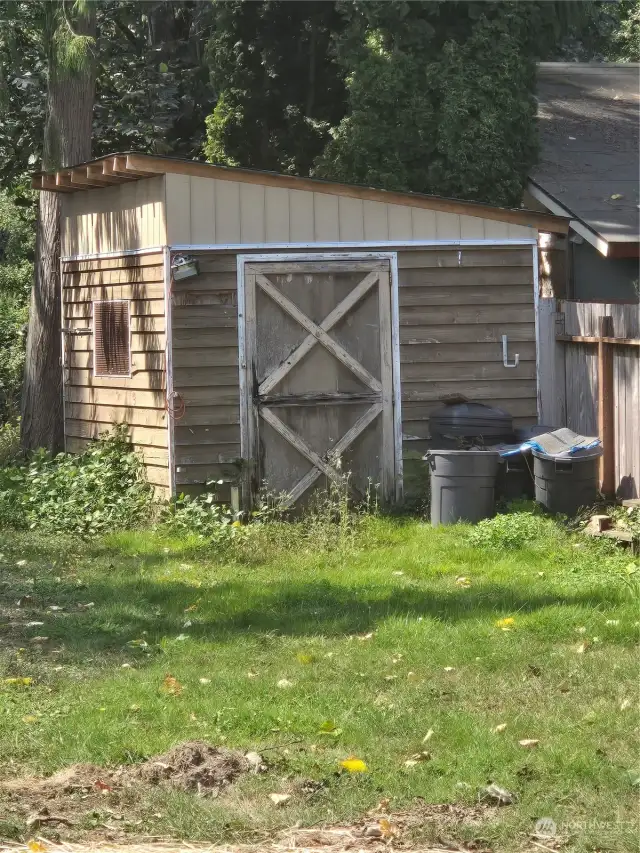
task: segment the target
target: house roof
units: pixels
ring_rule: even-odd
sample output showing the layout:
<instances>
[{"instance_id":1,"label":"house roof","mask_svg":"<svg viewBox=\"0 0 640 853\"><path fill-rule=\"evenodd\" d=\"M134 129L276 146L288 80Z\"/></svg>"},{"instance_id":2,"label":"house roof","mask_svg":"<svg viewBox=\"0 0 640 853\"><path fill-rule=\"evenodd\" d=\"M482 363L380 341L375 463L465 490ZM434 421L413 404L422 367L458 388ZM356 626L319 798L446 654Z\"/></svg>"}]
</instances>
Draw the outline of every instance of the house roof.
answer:
<instances>
[{"instance_id":1,"label":"house roof","mask_svg":"<svg viewBox=\"0 0 640 853\"><path fill-rule=\"evenodd\" d=\"M636 63L622 64L600 63L540 63L538 67L538 118L541 143L540 163L532 174L529 189L533 196L552 212L571 215L573 227L606 256L637 256L640 239L639 176L640 65Z\"/></svg>"},{"instance_id":2,"label":"house roof","mask_svg":"<svg viewBox=\"0 0 640 853\"><path fill-rule=\"evenodd\" d=\"M569 225L565 216L523 209L502 208L476 202L456 200L416 193L398 192L262 171L208 164L194 161L132 153L120 153L106 156L49 173L38 172L32 176L32 185L35 189L66 193L104 187L123 182L142 179L161 174L175 173L221 180L305 190L333 195L337 195L454 213L523 225L555 233L567 233Z\"/></svg>"}]
</instances>

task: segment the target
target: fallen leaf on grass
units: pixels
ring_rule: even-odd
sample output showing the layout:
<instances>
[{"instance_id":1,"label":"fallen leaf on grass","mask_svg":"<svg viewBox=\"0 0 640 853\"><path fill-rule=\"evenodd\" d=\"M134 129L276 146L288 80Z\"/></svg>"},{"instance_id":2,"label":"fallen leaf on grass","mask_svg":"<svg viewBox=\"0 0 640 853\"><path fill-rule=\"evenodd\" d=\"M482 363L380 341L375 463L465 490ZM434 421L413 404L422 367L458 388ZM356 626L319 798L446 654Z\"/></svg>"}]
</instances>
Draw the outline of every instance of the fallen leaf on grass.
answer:
<instances>
[{"instance_id":1,"label":"fallen leaf on grass","mask_svg":"<svg viewBox=\"0 0 640 853\"><path fill-rule=\"evenodd\" d=\"M277 683L277 687L281 689L287 689L293 686L293 682L285 678L281 678Z\"/></svg>"},{"instance_id":2,"label":"fallen leaf on grass","mask_svg":"<svg viewBox=\"0 0 640 853\"><path fill-rule=\"evenodd\" d=\"M33 684L33 677L10 677L4 679L2 683L11 686L29 686Z\"/></svg>"},{"instance_id":3,"label":"fallen leaf on grass","mask_svg":"<svg viewBox=\"0 0 640 853\"><path fill-rule=\"evenodd\" d=\"M198 599L197 601L185 608L184 607L184 612L187 613L193 612L197 610L199 606L201 599Z\"/></svg>"},{"instance_id":4,"label":"fallen leaf on grass","mask_svg":"<svg viewBox=\"0 0 640 853\"><path fill-rule=\"evenodd\" d=\"M350 773L360 773L368 771L368 767L364 761L354 756L351 756L339 763L341 767Z\"/></svg>"},{"instance_id":5,"label":"fallen leaf on grass","mask_svg":"<svg viewBox=\"0 0 640 853\"><path fill-rule=\"evenodd\" d=\"M541 742L537 739L522 739L518 741L518 742L521 747L526 748L534 748Z\"/></svg>"},{"instance_id":6,"label":"fallen leaf on grass","mask_svg":"<svg viewBox=\"0 0 640 853\"><path fill-rule=\"evenodd\" d=\"M38 717L34 715L27 715L22 717L22 722L29 724L34 723L38 721Z\"/></svg>"},{"instance_id":7,"label":"fallen leaf on grass","mask_svg":"<svg viewBox=\"0 0 640 853\"><path fill-rule=\"evenodd\" d=\"M423 744L428 742L432 737L434 735L434 731L433 729L429 729L424 737L423 736L422 742Z\"/></svg>"},{"instance_id":8,"label":"fallen leaf on grass","mask_svg":"<svg viewBox=\"0 0 640 853\"><path fill-rule=\"evenodd\" d=\"M200 678L199 679L199 683L203 685L206 685L211 683L211 679L210 678L202 677Z\"/></svg>"},{"instance_id":9,"label":"fallen leaf on grass","mask_svg":"<svg viewBox=\"0 0 640 853\"><path fill-rule=\"evenodd\" d=\"M26 559L22 559L16 562L16 564L17 567L22 567L26 565L27 564L27 560Z\"/></svg>"},{"instance_id":10,"label":"fallen leaf on grass","mask_svg":"<svg viewBox=\"0 0 640 853\"><path fill-rule=\"evenodd\" d=\"M453 672L455 671L455 667L449 666L445 667L444 668L444 672L449 673Z\"/></svg>"},{"instance_id":11,"label":"fallen leaf on grass","mask_svg":"<svg viewBox=\"0 0 640 853\"><path fill-rule=\"evenodd\" d=\"M455 581L456 585L462 588L469 588L471 585L471 581L469 577L465 576L458 576Z\"/></svg>"},{"instance_id":12,"label":"fallen leaf on grass","mask_svg":"<svg viewBox=\"0 0 640 853\"><path fill-rule=\"evenodd\" d=\"M578 645L575 651L576 651L577 654L584 654L587 649L589 648L590 644L587 640Z\"/></svg>"},{"instance_id":13,"label":"fallen leaf on grass","mask_svg":"<svg viewBox=\"0 0 640 853\"><path fill-rule=\"evenodd\" d=\"M362 635L357 635L357 639L361 641L365 641L370 640L374 637L374 632L369 632L369 633Z\"/></svg>"},{"instance_id":14,"label":"fallen leaf on grass","mask_svg":"<svg viewBox=\"0 0 640 853\"><path fill-rule=\"evenodd\" d=\"M39 841L34 839L30 839L27 843L27 847L30 853L43 853L48 850L47 846Z\"/></svg>"},{"instance_id":15,"label":"fallen leaf on grass","mask_svg":"<svg viewBox=\"0 0 640 853\"><path fill-rule=\"evenodd\" d=\"M496 784L492 783L481 790L479 794L481 800L494 803L501 806L506 805L513 804L516 798L514 794Z\"/></svg>"},{"instance_id":16,"label":"fallen leaf on grass","mask_svg":"<svg viewBox=\"0 0 640 853\"><path fill-rule=\"evenodd\" d=\"M338 728L333 720L325 720L321 725L319 729L318 733L322 735L327 735L337 737L342 733L342 729Z\"/></svg>"},{"instance_id":17,"label":"fallen leaf on grass","mask_svg":"<svg viewBox=\"0 0 640 853\"><path fill-rule=\"evenodd\" d=\"M182 694L183 687L177 679L168 673L164 679L161 687L162 691L170 695L176 696Z\"/></svg>"},{"instance_id":18,"label":"fallen leaf on grass","mask_svg":"<svg viewBox=\"0 0 640 853\"><path fill-rule=\"evenodd\" d=\"M99 779L94 782L94 786L100 791L108 793L113 791L113 788L111 786Z\"/></svg>"},{"instance_id":19,"label":"fallen leaf on grass","mask_svg":"<svg viewBox=\"0 0 640 853\"><path fill-rule=\"evenodd\" d=\"M431 760L432 756L430 752L424 751L411 755L407 760L404 761L404 767L412 767L417 765L417 764Z\"/></svg>"},{"instance_id":20,"label":"fallen leaf on grass","mask_svg":"<svg viewBox=\"0 0 640 853\"><path fill-rule=\"evenodd\" d=\"M625 698L620 705L620 711L625 711L631 707L632 706L632 702L630 698Z\"/></svg>"},{"instance_id":21,"label":"fallen leaf on grass","mask_svg":"<svg viewBox=\"0 0 640 853\"><path fill-rule=\"evenodd\" d=\"M515 619L512 617L506 617L501 619L500 619L495 622L496 627L497 627L504 631L508 631L512 630L515 624Z\"/></svg>"},{"instance_id":22,"label":"fallen leaf on grass","mask_svg":"<svg viewBox=\"0 0 640 853\"><path fill-rule=\"evenodd\" d=\"M277 806L282 806L291 798L291 794L271 793L269 796L270 800Z\"/></svg>"},{"instance_id":23,"label":"fallen leaf on grass","mask_svg":"<svg viewBox=\"0 0 640 853\"><path fill-rule=\"evenodd\" d=\"M386 839L390 838L398 834L398 830L387 818L383 818L379 820L379 827L382 833L382 837Z\"/></svg>"},{"instance_id":24,"label":"fallen leaf on grass","mask_svg":"<svg viewBox=\"0 0 640 853\"><path fill-rule=\"evenodd\" d=\"M304 665L309 665L313 663L316 659L315 655L308 653L304 653L300 652L295 656L298 662Z\"/></svg>"},{"instance_id":25,"label":"fallen leaf on grass","mask_svg":"<svg viewBox=\"0 0 640 853\"><path fill-rule=\"evenodd\" d=\"M507 723L503 723L495 726L492 731L495 733L501 733L505 731L507 727Z\"/></svg>"}]
</instances>

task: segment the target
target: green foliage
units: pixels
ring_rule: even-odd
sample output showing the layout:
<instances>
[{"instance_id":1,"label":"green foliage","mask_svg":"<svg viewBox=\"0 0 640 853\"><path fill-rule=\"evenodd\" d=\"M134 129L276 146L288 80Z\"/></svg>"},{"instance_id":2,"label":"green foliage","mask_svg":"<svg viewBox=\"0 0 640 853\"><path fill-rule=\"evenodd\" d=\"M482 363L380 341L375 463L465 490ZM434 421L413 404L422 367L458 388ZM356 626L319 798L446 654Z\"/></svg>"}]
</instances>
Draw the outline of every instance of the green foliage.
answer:
<instances>
[{"instance_id":1,"label":"green foliage","mask_svg":"<svg viewBox=\"0 0 640 853\"><path fill-rule=\"evenodd\" d=\"M308 174L314 160L321 152L328 138L329 126L338 122L344 113L344 87L340 68L335 60L332 44L334 30L344 25L334 2L309 2L226 2L214 4L215 22L207 53L218 98L216 107L207 120L206 156L211 162L274 170L296 174Z\"/></svg>"},{"instance_id":2,"label":"green foliage","mask_svg":"<svg viewBox=\"0 0 640 853\"><path fill-rule=\"evenodd\" d=\"M519 204L524 183L536 156L534 48L529 31L530 12L509 4L456 3L446 4L371 3L351 5L349 29L340 46L339 57L345 71L350 104L347 115L332 132L333 139L317 162L315 174L322 177L379 185L390 189L418 191L514 206Z\"/></svg>"},{"instance_id":3,"label":"green foliage","mask_svg":"<svg viewBox=\"0 0 640 853\"><path fill-rule=\"evenodd\" d=\"M20 453L20 432L19 423L15 422L0 424L0 467L9 465L17 459Z\"/></svg>"},{"instance_id":4,"label":"green foliage","mask_svg":"<svg viewBox=\"0 0 640 853\"><path fill-rule=\"evenodd\" d=\"M164 509L160 519L161 527L170 533L178 535L193 534L203 540L215 543L223 542L239 533L241 525L229 508L217 502L215 494L211 492L195 497L183 494L179 496Z\"/></svg>"},{"instance_id":5,"label":"green foliage","mask_svg":"<svg viewBox=\"0 0 640 853\"><path fill-rule=\"evenodd\" d=\"M6 191L0 191L0 423L16 417L18 412L24 360L26 324L28 317L28 299L33 276L33 258L34 236L32 209L19 206Z\"/></svg>"},{"instance_id":6,"label":"green foliage","mask_svg":"<svg viewBox=\"0 0 640 853\"><path fill-rule=\"evenodd\" d=\"M474 546L499 550L512 550L521 549L545 538L553 539L559 537L558 528L552 520L544 517L538 513L530 511L521 511L504 514L500 514L491 519L484 519L470 529L468 537L470 544Z\"/></svg>"},{"instance_id":7,"label":"green foliage","mask_svg":"<svg viewBox=\"0 0 640 853\"><path fill-rule=\"evenodd\" d=\"M109 530L132 526L139 522L148 514L152 499L152 489L145 480L142 460L132 450L124 427L117 427L111 435L106 435L80 455L60 454L52 458L42 451L37 451L26 464L0 469L0 524L71 533L86 536Z\"/></svg>"}]
</instances>

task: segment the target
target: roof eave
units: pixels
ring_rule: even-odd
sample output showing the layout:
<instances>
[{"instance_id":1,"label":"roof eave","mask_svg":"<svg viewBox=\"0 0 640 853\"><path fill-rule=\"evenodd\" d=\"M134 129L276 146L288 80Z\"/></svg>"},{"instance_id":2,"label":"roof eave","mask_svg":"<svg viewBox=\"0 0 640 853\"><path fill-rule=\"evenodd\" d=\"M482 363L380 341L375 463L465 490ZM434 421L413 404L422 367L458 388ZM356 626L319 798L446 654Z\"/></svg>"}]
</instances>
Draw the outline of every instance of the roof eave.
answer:
<instances>
[{"instance_id":1,"label":"roof eave","mask_svg":"<svg viewBox=\"0 0 640 853\"><path fill-rule=\"evenodd\" d=\"M569 223L566 217L522 209L501 208L480 203L407 192L400 192L355 185L350 185L309 178L188 161L131 153L109 155L50 173L37 172L33 175L32 185L35 189L59 192L73 192L81 190L102 188L117 183L170 173L296 189L441 211L512 223L561 234L568 233Z\"/></svg>"}]
</instances>

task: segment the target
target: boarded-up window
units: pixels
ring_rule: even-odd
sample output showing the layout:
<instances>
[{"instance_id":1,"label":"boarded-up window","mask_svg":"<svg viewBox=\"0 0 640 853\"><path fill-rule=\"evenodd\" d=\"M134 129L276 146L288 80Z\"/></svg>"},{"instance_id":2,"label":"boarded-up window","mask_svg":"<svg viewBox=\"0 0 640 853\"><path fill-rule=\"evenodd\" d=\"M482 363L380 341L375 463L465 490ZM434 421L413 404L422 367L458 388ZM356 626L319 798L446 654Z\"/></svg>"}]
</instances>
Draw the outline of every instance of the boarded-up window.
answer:
<instances>
[{"instance_id":1,"label":"boarded-up window","mask_svg":"<svg viewBox=\"0 0 640 853\"><path fill-rule=\"evenodd\" d=\"M94 301L93 306L94 328L94 360L96 376L128 376L130 372L130 317L128 300L112 300L108 301Z\"/></svg>"}]
</instances>

